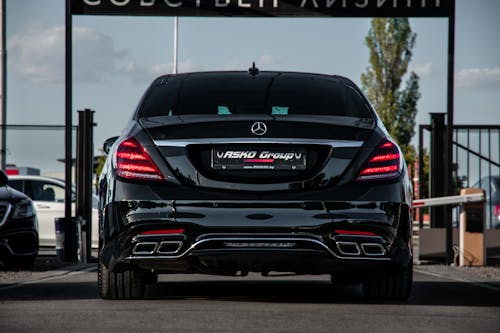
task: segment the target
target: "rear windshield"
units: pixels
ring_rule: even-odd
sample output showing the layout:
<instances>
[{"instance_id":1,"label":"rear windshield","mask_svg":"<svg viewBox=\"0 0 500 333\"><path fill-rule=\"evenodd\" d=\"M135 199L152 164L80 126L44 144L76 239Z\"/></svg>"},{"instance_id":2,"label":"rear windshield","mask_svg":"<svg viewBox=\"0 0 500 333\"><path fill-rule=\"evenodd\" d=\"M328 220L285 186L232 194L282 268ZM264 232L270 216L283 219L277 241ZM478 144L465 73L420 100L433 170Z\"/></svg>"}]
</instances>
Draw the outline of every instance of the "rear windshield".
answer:
<instances>
[{"instance_id":1,"label":"rear windshield","mask_svg":"<svg viewBox=\"0 0 500 333\"><path fill-rule=\"evenodd\" d=\"M229 75L222 77L218 75L207 75L178 77L172 78L165 82L153 86L145 97L139 112L139 117L191 115L201 114L206 115L257 114L292 115L320 115L365 118L372 118L370 111L364 100L358 92L344 83L321 77L292 74L260 74L255 77L247 74Z\"/></svg>"}]
</instances>

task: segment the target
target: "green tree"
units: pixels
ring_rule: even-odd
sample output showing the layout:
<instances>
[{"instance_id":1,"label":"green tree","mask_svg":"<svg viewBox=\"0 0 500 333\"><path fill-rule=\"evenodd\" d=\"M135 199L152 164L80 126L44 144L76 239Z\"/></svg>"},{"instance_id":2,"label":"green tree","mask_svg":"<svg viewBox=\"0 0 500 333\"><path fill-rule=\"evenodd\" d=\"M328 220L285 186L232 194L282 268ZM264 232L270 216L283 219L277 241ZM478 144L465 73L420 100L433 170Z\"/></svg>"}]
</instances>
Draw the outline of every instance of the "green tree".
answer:
<instances>
[{"instance_id":1,"label":"green tree","mask_svg":"<svg viewBox=\"0 0 500 333\"><path fill-rule=\"evenodd\" d=\"M401 82L407 72L416 38L416 34L412 32L408 18L374 18L371 23L371 27L366 38L366 43L370 52L370 65L362 75L361 79L363 90L372 103L391 136L396 140L403 150L407 164L414 163L416 154L415 149L410 142L415 133L415 117L417 113L417 102L420 97L419 88L419 78L416 73L411 72L406 82L406 87L401 90Z\"/></svg>"}]
</instances>

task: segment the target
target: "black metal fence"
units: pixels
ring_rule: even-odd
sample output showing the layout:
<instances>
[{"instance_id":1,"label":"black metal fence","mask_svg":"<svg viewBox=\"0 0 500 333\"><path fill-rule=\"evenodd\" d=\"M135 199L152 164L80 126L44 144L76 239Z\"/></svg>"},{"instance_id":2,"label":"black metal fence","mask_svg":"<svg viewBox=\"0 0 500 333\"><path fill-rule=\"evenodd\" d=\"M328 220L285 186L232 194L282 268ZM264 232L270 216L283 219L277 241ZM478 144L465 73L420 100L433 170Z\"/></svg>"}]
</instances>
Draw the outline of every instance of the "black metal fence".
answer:
<instances>
[{"instance_id":1,"label":"black metal fence","mask_svg":"<svg viewBox=\"0 0 500 333\"><path fill-rule=\"evenodd\" d=\"M453 131L453 177L456 193L462 188L475 187L481 187L486 191L488 208L486 214L486 228L492 227L494 209L492 209L495 205L493 192L500 191L500 188L495 188L494 181L500 174L500 125L455 125ZM446 176L443 169L443 150L446 146L446 128L444 122L444 114L431 114L431 125L420 125L419 132L419 193L426 193L422 187L426 185L424 172L425 154L429 153L428 197L436 197L446 195L443 191L443 178ZM430 227L444 227L444 222L447 218L445 208L435 208L430 211ZM458 212L454 210L452 218L454 225L458 220ZM421 214L419 223L421 227L423 218Z\"/></svg>"}]
</instances>

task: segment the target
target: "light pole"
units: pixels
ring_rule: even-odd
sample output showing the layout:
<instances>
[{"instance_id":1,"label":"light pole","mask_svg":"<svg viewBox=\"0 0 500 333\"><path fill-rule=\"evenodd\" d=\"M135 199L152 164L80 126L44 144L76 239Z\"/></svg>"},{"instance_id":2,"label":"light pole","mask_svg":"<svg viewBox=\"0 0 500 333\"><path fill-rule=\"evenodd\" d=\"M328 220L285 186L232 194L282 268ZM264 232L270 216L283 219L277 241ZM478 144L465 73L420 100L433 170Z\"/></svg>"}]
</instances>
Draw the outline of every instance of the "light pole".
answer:
<instances>
[{"instance_id":1,"label":"light pole","mask_svg":"<svg viewBox=\"0 0 500 333\"><path fill-rule=\"evenodd\" d=\"M176 15L174 18L174 46L173 65L173 74L177 74L178 72L178 18Z\"/></svg>"},{"instance_id":2,"label":"light pole","mask_svg":"<svg viewBox=\"0 0 500 333\"><path fill-rule=\"evenodd\" d=\"M7 95L6 93L7 89L6 84L6 29L5 0L0 0L0 37L1 41L0 50L0 95L0 169L4 170L6 166L6 99Z\"/></svg>"}]
</instances>

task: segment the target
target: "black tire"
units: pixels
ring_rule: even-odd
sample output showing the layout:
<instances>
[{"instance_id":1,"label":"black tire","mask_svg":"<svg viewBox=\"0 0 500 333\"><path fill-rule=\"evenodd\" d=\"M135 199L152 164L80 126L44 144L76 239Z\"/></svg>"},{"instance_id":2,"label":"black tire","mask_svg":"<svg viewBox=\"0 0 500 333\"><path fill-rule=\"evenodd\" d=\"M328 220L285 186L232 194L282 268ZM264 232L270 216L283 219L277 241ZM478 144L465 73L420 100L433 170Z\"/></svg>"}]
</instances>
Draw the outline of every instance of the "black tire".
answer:
<instances>
[{"instance_id":1,"label":"black tire","mask_svg":"<svg viewBox=\"0 0 500 333\"><path fill-rule=\"evenodd\" d=\"M140 299L144 298L145 284L145 276L142 271L131 270L126 270L119 272L115 272L108 270L102 263L98 263L98 287L99 295L104 299Z\"/></svg>"},{"instance_id":2,"label":"black tire","mask_svg":"<svg viewBox=\"0 0 500 333\"><path fill-rule=\"evenodd\" d=\"M373 299L398 300L406 300L410 297L413 283L413 265L409 264L408 266L386 271L379 271L370 275L363 283L363 293L366 298Z\"/></svg>"},{"instance_id":3,"label":"black tire","mask_svg":"<svg viewBox=\"0 0 500 333\"><path fill-rule=\"evenodd\" d=\"M34 256L24 256L20 257L14 256L9 256L4 259L4 267L9 270L9 269L24 270L22 269L30 270L33 268L36 257L36 255L32 255Z\"/></svg>"},{"instance_id":4,"label":"black tire","mask_svg":"<svg viewBox=\"0 0 500 333\"><path fill-rule=\"evenodd\" d=\"M330 275L330 280L333 285L340 286L354 285L358 285L362 282L361 281L357 276L359 276L359 274L356 275L352 273L348 274L336 273L332 275Z\"/></svg>"}]
</instances>

